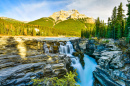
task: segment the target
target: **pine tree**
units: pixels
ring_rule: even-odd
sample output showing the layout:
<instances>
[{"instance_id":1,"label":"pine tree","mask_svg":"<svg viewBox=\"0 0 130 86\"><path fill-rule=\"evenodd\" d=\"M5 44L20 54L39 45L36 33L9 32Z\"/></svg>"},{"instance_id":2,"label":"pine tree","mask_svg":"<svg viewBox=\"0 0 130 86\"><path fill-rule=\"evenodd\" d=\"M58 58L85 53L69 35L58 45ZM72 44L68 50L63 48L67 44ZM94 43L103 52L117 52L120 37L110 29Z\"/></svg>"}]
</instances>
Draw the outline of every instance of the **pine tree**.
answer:
<instances>
[{"instance_id":1,"label":"pine tree","mask_svg":"<svg viewBox=\"0 0 130 86\"><path fill-rule=\"evenodd\" d=\"M36 36L36 31L34 27L33 30L33 36Z\"/></svg>"},{"instance_id":2,"label":"pine tree","mask_svg":"<svg viewBox=\"0 0 130 86\"><path fill-rule=\"evenodd\" d=\"M98 37L99 39L100 35L100 23L101 25L100 21L99 16L96 21L96 37Z\"/></svg>"},{"instance_id":3,"label":"pine tree","mask_svg":"<svg viewBox=\"0 0 130 86\"><path fill-rule=\"evenodd\" d=\"M107 31L107 38L111 38L111 20L109 16L108 20L108 24Z\"/></svg>"},{"instance_id":4,"label":"pine tree","mask_svg":"<svg viewBox=\"0 0 130 86\"><path fill-rule=\"evenodd\" d=\"M115 33L116 35L115 30L115 26L117 19L117 10L116 5L113 10L112 17L111 15L112 23L112 30L111 28L112 32L111 30L112 34L112 38L115 39Z\"/></svg>"},{"instance_id":5,"label":"pine tree","mask_svg":"<svg viewBox=\"0 0 130 86\"><path fill-rule=\"evenodd\" d=\"M121 38L121 32L120 25L119 23L117 29L118 27L117 36L118 39Z\"/></svg>"},{"instance_id":6,"label":"pine tree","mask_svg":"<svg viewBox=\"0 0 130 86\"><path fill-rule=\"evenodd\" d=\"M117 16L117 20L120 25L121 33L121 37L122 37L124 33L123 27L123 23L124 17L123 19L124 15L123 13L124 13L122 2L121 2L118 8ZM119 29L119 28L118 27L118 29Z\"/></svg>"},{"instance_id":7,"label":"pine tree","mask_svg":"<svg viewBox=\"0 0 130 86\"><path fill-rule=\"evenodd\" d=\"M126 23L125 32L125 37L128 37L128 33L130 28L129 29L130 25L130 4L127 4L128 10L127 16L128 16Z\"/></svg>"}]
</instances>

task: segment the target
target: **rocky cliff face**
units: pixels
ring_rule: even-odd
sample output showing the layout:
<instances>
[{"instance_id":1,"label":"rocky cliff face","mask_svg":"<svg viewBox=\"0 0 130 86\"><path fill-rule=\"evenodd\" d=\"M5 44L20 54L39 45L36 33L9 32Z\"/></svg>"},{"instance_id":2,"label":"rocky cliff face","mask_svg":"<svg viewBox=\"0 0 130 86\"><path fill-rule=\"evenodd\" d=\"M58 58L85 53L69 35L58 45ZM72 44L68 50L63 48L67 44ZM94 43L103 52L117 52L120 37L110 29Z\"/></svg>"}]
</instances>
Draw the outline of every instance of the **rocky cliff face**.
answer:
<instances>
[{"instance_id":1,"label":"rocky cliff face","mask_svg":"<svg viewBox=\"0 0 130 86\"><path fill-rule=\"evenodd\" d=\"M60 41L54 40L45 41L44 38L40 38L34 37L35 38L23 37L0 37L0 86L28 86L28 85L30 86L34 83L30 82L32 78L33 79L34 79L46 77L51 77L55 76L59 77L63 77L69 69L70 67L70 62L71 64L70 58L65 55L62 55L58 53L58 47L61 41ZM43 45L46 43L50 53L49 54L45 54L43 49ZM51 49L50 48L50 47L54 49L53 50ZM62 41L63 42L65 43L65 41Z\"/></svg>"},{"instance_id":2,"label":"rocky cliff face","mask_svg":"<svg viewBox=\"0 0 130 86\"><path fill-rule=\"evenodd\" d=\"M95 72L94 70L93 74L95 78L94 86L130 86L130 59L129 54L127 54L123 53L121 49L116 46L113 39L108 39L106 42L106 39L103 39L99 42L93 39L94 40L82 39L79 45L82 51L87 54L95 58L98 64L98 67L97 65Z\"/></svg>"},{"instance_id":3,"label":"rocky cliff face","mask_svg":"<svg viewBox=\"0 0 130 86\"><path fill-rule=\"evenodd\" d=\"M62 10L58 12L53 13L50 17L52 17L55 21L62 20L62 21L66 20L70 18L74 19L85 18L86 19L86 23L94 23L94 19L86 16L87 15L81 14L77 11L79 10L72 9L74 10L64 11Z\"/></svg>"}]
</instances>

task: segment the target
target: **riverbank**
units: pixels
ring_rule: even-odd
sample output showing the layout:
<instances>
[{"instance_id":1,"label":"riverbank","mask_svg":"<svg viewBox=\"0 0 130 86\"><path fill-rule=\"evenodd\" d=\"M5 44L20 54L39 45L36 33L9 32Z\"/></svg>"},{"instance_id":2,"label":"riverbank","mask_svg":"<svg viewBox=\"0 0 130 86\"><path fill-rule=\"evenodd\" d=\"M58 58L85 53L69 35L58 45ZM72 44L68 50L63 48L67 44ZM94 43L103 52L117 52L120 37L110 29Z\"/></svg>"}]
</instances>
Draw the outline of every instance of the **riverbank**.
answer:
<instances>
[{"instance_id":1,"label":"riverbank","mask_svg":"<svg viewBox=\"0 0 130 86\"><path fill-rule=\"evenodd\" d=\"M127 51L127 53L126 53L119 47L118 46L119 43L121 45L122 40L121 42L120 40L115 42L114 40L110 39L102 39L99 41L93 39L91 40L86 39L82 39L80 44L79 44L82 51L87 54L91 56L96 59L98 66L97 65L96 69L93 73L93 74L95 78L94 86L95 84L95 86L99 85L98 86L102 85L109 86L109 85L114 86L129 86L130 84L130 60L129 49L129 45L128 48L127 47L125 51ZM126 45L125 46L126 48Z\"/></svg>"},{"instance_id":2,"label":"riverbank","mask_svg":"<svg viewBox=\"0 0 130 86\"><path fill-rule=\"evenodd\" d=\"M100 41L99 41L95 39L83 39L76 37L68 37L60 38L54 37L56 38L34 37L10 37L6 36L4 37L0 37L0 85L19 85L17 86L31 84L33 83L30 83L31 79L34 79L42 77L52 77L54 76L59 77L63 77L66 73L67 72L72 69L71 64L72 66L72 59L66 54L71 54L71 56L74 51L73 55L77 57L79 57L79 62L83 67L85 69L85 73L89 73L93 71L94 80L94 86L106 85L107 86L111 85L114 86L129 86L130 78L130 63L129 46L128 46L122 41L115 41L111 39L100 39ZM92 61L87 60L84 54L86 54L92 57L96 60L98 67L97 65L96 70L94 65L95 70L91 70L91 66L88 63ZM89 77L89 74L85 75L80 74L84 77ZM85 68L85 66L90 66L90 68ZM87 83L86 79L84 82Z\"/></svg>"},{"instance_id":3,"label":"riverbank","mask_svg":"<svg viewBox=\"0 0 130 86\"><path fill-rule=\"evenodd\" d=\"M68 72L70 65L71 62L69 57L68 56L59 54L59 48L58 50L60 43L58 42L63 42L63 43L69 40L71 41L76 39L74 38L63 38L63 40L62 40L58 38L54 38L54 40L51 38L50 42L48 39L50 38L44 39L46 38L28 37L12 37L5 36L7 37L0 37L0 86L9 85L15 85L20 86L31 85L33 84L29 82L33 79L36 79L46 77L54 77L54 76L58 77L62 77ZM46 50L43 46L45 43L48 49L49 49L49 53L47 54L45 54Z\"/></svg>"}]
</instances>

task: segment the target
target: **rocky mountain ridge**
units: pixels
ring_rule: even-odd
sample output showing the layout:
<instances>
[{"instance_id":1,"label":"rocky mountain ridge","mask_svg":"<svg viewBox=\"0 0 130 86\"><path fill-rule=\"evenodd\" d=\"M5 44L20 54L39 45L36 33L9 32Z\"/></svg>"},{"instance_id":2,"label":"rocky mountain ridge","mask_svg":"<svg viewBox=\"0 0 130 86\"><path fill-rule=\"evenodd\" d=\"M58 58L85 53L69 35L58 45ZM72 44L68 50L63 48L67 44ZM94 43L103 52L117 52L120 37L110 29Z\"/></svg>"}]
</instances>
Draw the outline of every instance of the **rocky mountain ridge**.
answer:
<instances>
[{"instance_id":1,"label":"rocky mountain ridge","mask_svg":"<svg viewBox=\"0 0 130 86\"><path fill-rule=\"evenodd\" d=\"M78 10L73 9L73 10L66 11L62 10L57 12L54 12L50 17L52 18L56 21L61 20L63 21L71 18L74 19L83 19L81 18L86 19L87 24L88 23L94 23L94 18L90 17L88 17L84 14L80 14L78 11Z\"/></svg>"}]
</instances>

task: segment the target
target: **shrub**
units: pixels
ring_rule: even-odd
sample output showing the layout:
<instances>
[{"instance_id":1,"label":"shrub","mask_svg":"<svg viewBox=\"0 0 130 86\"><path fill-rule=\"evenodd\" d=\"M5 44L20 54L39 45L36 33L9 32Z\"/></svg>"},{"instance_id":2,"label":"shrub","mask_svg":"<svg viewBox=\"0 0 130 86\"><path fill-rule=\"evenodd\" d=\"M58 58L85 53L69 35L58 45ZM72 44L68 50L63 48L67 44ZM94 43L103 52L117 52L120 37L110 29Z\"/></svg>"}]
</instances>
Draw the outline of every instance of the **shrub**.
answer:
<instances>
[{"instance_id":1,"label":"shrub","mask_svg":"<svg viewBox=\"0 0 130 86\"><path fill-rule=\"evenodd\" d=\"M41 85L39 84L43 82L46 84L47 84L49 80L53 86L79 86L77 85L76 84L76 80L74 79L76 79L78 74L76 73L76 69L74 72L70 72L72 71L68 72L66 75L65 74L63 78L54 77L50 78L38 79L33 79L32 81L34 82L33 86L43 86Z\"/></svg>"}]
</instances>

